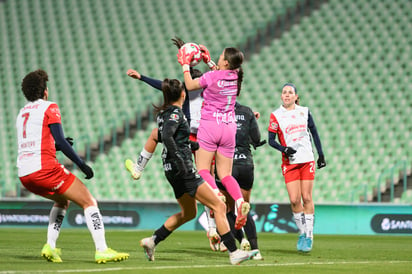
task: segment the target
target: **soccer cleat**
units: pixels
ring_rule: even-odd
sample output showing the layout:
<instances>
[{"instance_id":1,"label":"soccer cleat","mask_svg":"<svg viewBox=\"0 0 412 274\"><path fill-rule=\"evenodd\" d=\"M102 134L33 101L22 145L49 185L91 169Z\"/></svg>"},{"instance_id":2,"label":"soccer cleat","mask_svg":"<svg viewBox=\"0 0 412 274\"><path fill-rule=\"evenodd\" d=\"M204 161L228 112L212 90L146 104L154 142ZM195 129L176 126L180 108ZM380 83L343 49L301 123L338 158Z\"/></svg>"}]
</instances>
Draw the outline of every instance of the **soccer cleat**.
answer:
<instances>
[{"instance_id":1,"label":"soccer cleat","mask_svg":"<svg viewBox=\"0 0 412 274\"><path fill-rule=\"evenodd\" d=\"M307 234L304 233L300 234L298 239L297 246L297 250L299 251L303 251L303 250L305 243L306 239L306 235Z\"/></svg>"},{"instance_id":2,"label":"soccer cleat","mask_svg":"<svg viewBox=\"0 0 412 274\"><path fill-rule=\"evenodd\" d=\"M141 176L141 172L136 169L137 165L132 160L128 159L125 162L125 166L128 171L131 175L134 180L138 180Z\"/></svg>"},{"instance_id":3,"label":"soccer cleat","mask_svg":"<svg viewBox=\"0 0 412 274\"><path fill-rule=\"evenodd\" d=\"M220 251L222 252L226 252L228 250L224 243L222 242L224 241L220 242Z\"/></svg>"},{"instance_id":4,"label":"soccer cleat","mask_svg":"<svg viewBox=\"0 0 412 274\"><path fill-rule=\"evenodd\" d=\"M241 248L239 249L246 251L250 250L251 248L249 241L245 238L243 238L240 245Z\"/></svg>"},{"instance_id":5,"label":"soccer cleat","mask_svg":"<svg viewBox=\"0 0 412 274\"><path fill-rule=\"evenodd\" d=\"M256 255L253 257L253 260L264 260L259 250L257 249L251 251L257 251Z\"/></svg>"},{"instance_id":6,"label":"soccer cleat","mask_svg":"<svg viewBox=\"0 0 412 274\"><path fill-rule=\"evenodd\" d=\"M95 262L99 264L109 262L117 262L125 260L129 258L129 254L127 253L121 253L114 250L110 248L108 248L104 251L96 251L95 254Z\"/></svg>"},{"instance_id":7,"label":"soccer cleat","mask_svg":"<svg viewBox=\"0 0 412 274\"><path fill-rule=\"evenodd\" d=\"M236 251L230 253L230 261L232 265L238 265L243 262L250 259L256 255L259 252L255 250L253 251L245 251L237 249Z\"/></svg>"},{"instance_id":8,"label":"soccer cleat","mask_svg":"<svg viewBox=\"0 0 412 274\"><path fill-rule=\"evenodd\" d=\"M303 252L310 252L312 250L313 242L312 238L306 238L302 249Z\"/></svg>"},{"instance_id":9,"label":"soccer cleat","mask_svg":"<svg viewBox=\"0 0 412 274\"><path fill-rule=\"evenodd\" d=\"M146 256L149 261L153 261L155 260L154 256L155 250L155 243L153 237L147 237L149 238L145 238L140 241L140 246L144 248L144 251Z\"/></svg>"},{"instance_id":10,"label":"soccer cleat","mask_svg":"<svg viewBox=\"0 0 412 274\"><path fill-rule=\"evenodd\" d=\"M50 245L46 243L43 247L41 251L41 256L47 260L47 261L57 263L61 263L62 261L61 257L60 259L61 251L59 248L54 248L53 250Z\"/></svg>"},{"instance_id":11,"label":"soccer cleat","mask_svg":"<svg viewBox=\"0 0 412 274\"><path fill-rule=\"evenodd\" d=\"M220 243L221 241L220 237L216 231L217 230L210 230L207 232L207 236L209 240L210 246L213 251L219 251L220 247Z\"/></svg>"},{"instance_id":12,"label":"soccer cleat","mask_svg":"<svg viewBox=\"0 0 412 274\"><path fill-rule=\"evenodd\" d=\"M235 223L235 229L238 230L242 228L246 223L248 214L250 209L250 205L248 202L244 201L242 201L240 205L237 209L237 217Z\"/></svg>"}]
</instances>

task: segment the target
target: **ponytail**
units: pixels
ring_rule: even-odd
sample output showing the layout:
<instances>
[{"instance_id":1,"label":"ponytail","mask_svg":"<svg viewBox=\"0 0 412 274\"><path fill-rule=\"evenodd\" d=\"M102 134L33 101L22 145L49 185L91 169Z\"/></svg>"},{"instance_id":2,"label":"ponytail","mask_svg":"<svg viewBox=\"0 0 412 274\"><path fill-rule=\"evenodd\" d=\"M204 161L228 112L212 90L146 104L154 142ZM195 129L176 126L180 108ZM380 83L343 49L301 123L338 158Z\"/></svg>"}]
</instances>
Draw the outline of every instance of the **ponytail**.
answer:
<instances>
[{"instance_id":1,"label":"ponytail","mask_svg":"<svg viewBox=\"0 0 412 274\"><path fill-rule=\"evenodd\" d=\"M241 87L243 79L243 73L244 75L243 69L240 65L238 73L237 88L237 96L239 96L240 95Z\"/></svg>"}]
</instances>

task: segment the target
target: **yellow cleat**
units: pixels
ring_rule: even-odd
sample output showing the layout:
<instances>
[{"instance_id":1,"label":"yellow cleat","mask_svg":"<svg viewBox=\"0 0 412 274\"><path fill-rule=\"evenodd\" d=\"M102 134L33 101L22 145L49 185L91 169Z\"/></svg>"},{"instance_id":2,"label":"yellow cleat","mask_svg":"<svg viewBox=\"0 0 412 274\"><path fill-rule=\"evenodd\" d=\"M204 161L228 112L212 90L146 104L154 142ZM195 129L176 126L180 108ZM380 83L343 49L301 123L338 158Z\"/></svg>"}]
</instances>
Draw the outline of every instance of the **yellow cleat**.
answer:
<instances>
[{"instance_id":1,"label":"yellow cleat","mask_svg":"<svg viewBox=\"0 0 412 274\"><path fill-rule=\"evenodd\" d=\"M59 248L54 248L53 250L50 245L46 243L43 247L41 252L41 256L47 260L47 261L57 263L61 263L62 261L61 257L60 259L61 251Z\"/></svg>"},{"instance_id":2,"label":"yellow cleat","mask_svg":"<svg viewBox=\"0 0 412 274\"><path fill-rule=\"evenodd\" d=\"M125 167L130 174L133 179L136 180L140 179L141 175L141 171L140 173L136 168L137 164L135 164L132 160L128 159L125 162Z\"/></svg>"},{"instance_id":3,"label":"yellow cleat","mask_svg":"<svg viewBox=\"0 0 412 274\"><path fill-rule=\"evenodd\" d=\"M96 263L100 264L101 263L112 262L117 262L125 260L129 258L129 254L127 253L120 253L110 248L109 248L104 251L96 251L95 255L95 259Z\"/></svg>"}]
</instances>

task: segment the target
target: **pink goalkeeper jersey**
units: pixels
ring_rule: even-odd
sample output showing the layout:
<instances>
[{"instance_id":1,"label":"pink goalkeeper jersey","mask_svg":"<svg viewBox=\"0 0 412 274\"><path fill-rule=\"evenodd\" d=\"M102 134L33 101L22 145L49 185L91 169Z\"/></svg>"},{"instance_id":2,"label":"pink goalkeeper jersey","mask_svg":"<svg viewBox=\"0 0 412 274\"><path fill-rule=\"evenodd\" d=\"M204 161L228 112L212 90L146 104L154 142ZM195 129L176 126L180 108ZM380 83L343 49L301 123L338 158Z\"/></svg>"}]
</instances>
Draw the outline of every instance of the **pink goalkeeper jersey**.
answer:
<instances>
[{"instance_id":1,"label":"pink goalkeeper jersey","mask_svg":"<svg viewBox=\"0 0 412 274\"><path fill-rule=\"evenodd\" d=\"M236 101L237 91L237 86L238 74L236 70L217 70L215 71L211 71L204 74L200 77L199 82L203 89L203 97L204 101L201 116L201 120L215 120L217 124L224 123L235 123L235 117L234 106Z\"/></svg>"},{"instance_id":2,"label":"pink goalkeeper jersey","mask_svg":"<svg viewBox=\"0 0 412 274\"><path fill-rule=\"evenodd\" d=\"M27 103L20 111L17 117L16 122L18 145L18 154L17 158L18 176L22 177L42 169L56 162L56 152L54 139L50 131L49 124L57 123L61 123L60 111L56 103L40 99L33 102Z\"/></svg>"},{"instance_id":3,"label":"pink goalkeeper jersey","mask_svg":"<svg viewBox=\"0 0 412 274\"><path fill-rule=\"evenodd\" d=\"M295 110L286 110L282 105L278 109L271 113L268 130L278 135L279 141L282 146L286 146L294 148L297 152L293 156L289 158L289 164L307 163L314 160L314 156L312 148L311 138L308 129L308 123L309 109L306 107L295 105ZM284 156L282 160L285 160Z\"/></svg>"}]
</instances>

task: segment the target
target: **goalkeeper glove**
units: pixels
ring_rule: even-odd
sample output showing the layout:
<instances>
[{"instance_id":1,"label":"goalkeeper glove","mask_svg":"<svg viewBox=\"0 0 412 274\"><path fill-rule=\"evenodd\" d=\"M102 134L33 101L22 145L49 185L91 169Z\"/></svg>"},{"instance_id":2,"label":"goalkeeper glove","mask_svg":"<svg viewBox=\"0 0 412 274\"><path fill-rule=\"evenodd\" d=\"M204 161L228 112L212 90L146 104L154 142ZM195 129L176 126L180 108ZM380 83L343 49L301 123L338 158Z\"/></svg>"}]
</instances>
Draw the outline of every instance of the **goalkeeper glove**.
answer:
<instances>
[{"instance_id":1,"label":"goalkeeper glove","mask_svg":"<svg viewBox=\"0 0 412 274\"><path fill-rule=\"evenodd\" d=\"M206 47L206 46L200 44L199 46L201 51L203 62L207 64L210 69L213 70L216 68L216 64L211 60L211 57L209 51Z\"/></svg>"}]
</instances>

